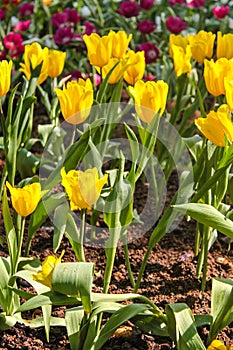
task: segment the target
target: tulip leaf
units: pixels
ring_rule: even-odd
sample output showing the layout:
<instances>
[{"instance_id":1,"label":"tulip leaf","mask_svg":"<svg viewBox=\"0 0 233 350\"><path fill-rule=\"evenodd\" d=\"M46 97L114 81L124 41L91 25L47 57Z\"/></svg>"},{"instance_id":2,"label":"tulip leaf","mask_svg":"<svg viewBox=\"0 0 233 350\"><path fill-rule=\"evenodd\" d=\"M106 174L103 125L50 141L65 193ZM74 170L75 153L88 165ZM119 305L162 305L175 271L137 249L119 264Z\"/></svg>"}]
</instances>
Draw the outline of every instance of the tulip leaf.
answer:
<instances>
[{"instance_id":1,"label":"tulip leaf","mask_svg":"<svg viewBox=\"0 0 233 350\"><path fill-rule=\"evenodd\" d=\"M40 201L36 209L30 217L28 231L28 238L27 245L25 251L25 255L27 255L29 251L32 238L37 230L45 221L54 209L63 203L64 203L65 194L63 193L59 193L54 195L48 194L50 195L46 194L44 198Z\"/></svg>"},{"instance_id":2,"label":"tulip leaf","mask_svg":"<svg viewBox=\"0 0 233 350\"><path fill-rule=\"evenodd\" d=\"M102 347L105 343L120 325L121 325L126 321L132 318L138 314L148 310L148 306L144 304L132 304L125 306L116 311L105 324L104 326L96 337L96 338L92 347L91 346L91 350L98 350L102 348Z\"/></svg>"},{"instance_id":3,"label":"tulip leaf","mask_svg":"<svg viewBox=\"0 0 233 350\"><path fill-rule=\"evenodd\" d=\"M233 296L233 281L230 279L226 279L212 278L212 285L211 308L211 313L213 320L210 326L210 330L208 340L208 344L217 336L219 332L233 321L233 302L232 304Z\"/></svg>"},{"instance_id":4,"label":"tulip leaf","mask_svg":"<svg viewBox=\"0 0 233 350\"><path fill-rule=\"evenodd\" d=\"M84 309L81 307L77 307L65 311L65 321L68 335L70 343L71 350L83 350L83 342L81 338L81 333L80 331L82 326L84 315Z\"/></svg>"},{"instance_id":5,"label":"tulip leaf","mask_svg":"<svg viewBox=\"0 0 233 350\"><path fill-rule=\"evenodd\" d=\"M176 344L178 350L204 350L206 349L197 331L195 321L191 311L188 306L184 303L177 303L175 304L170 304L166 305L166 310L168 330L170 336Z\"/></svg>"},{"instance_id":6,"label":"tulip leaf","mask_svg":"<svg viewBox=\"0 0 233 350\"><path fill-rule=\"evenodd\" d=\"M233 221L229 219L222 214L216 209L212 206L208 204L200 203L187 203L189 204L184 204L176 205L172 206L173 209L183 214L187 214L188 215L197 221L207 226L210 226L215 229L222 233L231 238L233 238Z\"/></svg>"},{"instance_id":7,"label":"tulip leaf","mask_svg":"<svg viewBox=\"0 0 233 350\"><path fill-rule=\"evenodd\" d=\"M40 162L40 158L36 156L28 150L26 148L22 148L18 151L17 156L17 169L22 179L35 175L38 168Z\"/></svg>"},{"instance_id":8,"label":"tulip leaf","mask_svg":"<svg viewBox=\"0 0 233 350\"><path fill-rule=\"evenodd\" d=\"M40 294L36 295L31 298L19 306L16 312L22 312L30 310L46 305L64 306L65 305L76 305L80 304L80 300L79 299L75 297L71 297L58 293L52 292L54 291L50 291Z\"/></svg>"},{"instance_id":9,"label":"tulip leaf","mask_svg":"<svg viewBox=\"0 0 233 350\"><path fill-rule=\"evenodd\" d=\"M85 312L90 314L91 310L91 293L93 278L93 263L85 262L79 262L75 263L73 262L69 263L65 263L57 264L54 269L52 277L52 282L53 290L66 295L80 296L83 306Z\"/></svg>"},{"instance_id":10,"label":"tulip leaf","mask_svg":"<svg viewBox=\"0 0 233 350\"><path fill-rule=\"evenodd\" d=\"M15 269L17 262L17 254L18 248L16 231L15 230L12 220L8 203L6 188L4 188L2 200L2 211L4 222L6 233L6 237L8 246L9 254L11 261L11 269L12 269L11 273L17 272L15 270Z\"/></svg>"},{"instance_id":11,"label":"tulip leaf","mask_svg":"<svg viewBox=\"0 0 233 350\"><path fill-rule=\"evenodd\" d=\"M62 204L55 208L54 212L53 221L54 226L53 243L53 249L55 253L59 247L64 234L66 230L67 218L67 217L69 210L69 206L67 202L62 203Z\"/></svg>"}]
</instances>

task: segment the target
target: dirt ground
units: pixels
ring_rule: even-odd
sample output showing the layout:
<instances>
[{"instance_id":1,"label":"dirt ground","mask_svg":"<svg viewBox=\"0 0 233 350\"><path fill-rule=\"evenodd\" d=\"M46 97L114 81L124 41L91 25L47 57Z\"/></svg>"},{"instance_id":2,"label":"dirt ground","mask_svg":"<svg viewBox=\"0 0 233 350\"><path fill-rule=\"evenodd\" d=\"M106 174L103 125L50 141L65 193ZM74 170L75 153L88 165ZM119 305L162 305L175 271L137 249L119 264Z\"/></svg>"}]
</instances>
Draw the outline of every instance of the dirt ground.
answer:
<instances>
[{"instance_id":1,"label":"dirt ground","mask_svg":"<svg viewBox=\"0 0 233 350\"><path fill-rule=\"evenodd\" d=\"M210 312L211 287L211 277L233 278L233 250L228 250L228 246L220 234L210 251L208 261L208 273L206 290L203 294L200 290L202 282L196 278L197 257L194 256L193 249L195 233L195 223L192 221L187 223L184 218L174 231L167 234L154 248L151 254L140 288L138 292L148 297L163 311L167 303L182 302L187 304L195 314L204 314ZM9 330L0 333L0 350L8 349L49 350L55 350L69 349L69 341L64 327L51 327L50 342L46 341L44 328L31 329L21 324L17 324ZM132 322L126 322L124 331L114 336L103 346L103 350L111 350L126 349L135 350L150 349L166 350L174 348L170 339L150 335L141 332L139 328L133 326ZM47 255L53 254L52 248L53 230L52 224L48 220L37 232L33 240L29 256L38 257L42 262ZM125 264L123 247L118 247L109 293L121 293L132 292L128 275ZM103 283L103 276L105 265L105 258L104 249L94 246L85 246L86 259L95 263L95 270L94 291L101 291ZM148 242L150 231L129 243L129 253L133 274L137 276ZM63 261L77 261L68 240L64 238L59 249L58 254L65 250ZM220 333L218 338L231 344L233 337L233 329L229 326ZM142 182L137 190L136 203L142 205L145 194L144 185ZM65 307L59 308L55 307L53 311L54 316L64 316ZM205 341L208 329L200 329L201 338ZM175 185L171 180L168 190L168 196L173 192ZM1 236L4 236L4 226L1 218L0 227ZM0 252L1 256L7 253L6 246L2 246ZM132 231L140 230L140 225L134 225Z\"/></svg>"}]
</instances>

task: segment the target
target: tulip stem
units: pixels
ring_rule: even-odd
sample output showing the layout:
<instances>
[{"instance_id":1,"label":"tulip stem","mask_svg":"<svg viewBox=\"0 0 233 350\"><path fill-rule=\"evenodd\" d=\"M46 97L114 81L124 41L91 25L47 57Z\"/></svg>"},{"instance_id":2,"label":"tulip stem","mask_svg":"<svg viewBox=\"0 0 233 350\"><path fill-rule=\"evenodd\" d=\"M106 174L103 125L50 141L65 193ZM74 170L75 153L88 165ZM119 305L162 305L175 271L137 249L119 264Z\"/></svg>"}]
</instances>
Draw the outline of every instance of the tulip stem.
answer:
<instances>
[{"instance_id":1,"label":"tulip stem","mask_svg":"<svg viewBox=\"0 0 233 350\"><path fill-rule=\"evenodd\" d=\"M86 209L81 209L81 216L80 233L79 247L79 258L78 256L79 261L84 262L85 262L84 245L83 245L86 229Z\"/></svg>"},{"instance_id":2,"label":"tulip stem","mask_svg":"<svg viewBox=\"0 0 233 350\"><path fill-rule=\"evenodd\" d=\"M25 218L18 214L17 217L17 251L16 258L14 262L13 274L15 274L17 271L19 259L21 255L22 246L23 242L24 231L25 225Z\"/></svg>"}]
</instances>

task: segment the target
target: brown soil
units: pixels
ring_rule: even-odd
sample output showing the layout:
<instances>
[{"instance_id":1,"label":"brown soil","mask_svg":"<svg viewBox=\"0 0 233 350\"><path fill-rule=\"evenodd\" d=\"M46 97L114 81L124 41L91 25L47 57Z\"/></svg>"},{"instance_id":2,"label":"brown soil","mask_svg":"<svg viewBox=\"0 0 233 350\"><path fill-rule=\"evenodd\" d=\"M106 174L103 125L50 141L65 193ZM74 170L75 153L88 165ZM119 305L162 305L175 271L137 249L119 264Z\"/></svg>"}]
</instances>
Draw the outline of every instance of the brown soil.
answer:
<instances>
[{"instance_id":1,"label":"brown soil","mask_svg":"<svg viewBox=\"0 0 233 350\"><path fill-rule=\"evenodd\" d=\"M148 297L163 311L167 303L184 302L190 307L194 314L210 313L211 285L211 277L233 278L233 252L227 250L228 246L219 238L212 247L209 256L208 280L205 294L200 292L201 282L195 277L197 260L193 253L193 248L195 233L195 223L183 220L175 230L164 237L153 249L140 288L138 292ZM52 349L56 350L69 349L69 341L64 327L51 327L50 342L46 342L44 328L32 329L21 324L17 324L9 330L0 333L1 344L0 350L12 349L45 350ZM155 349L162 350L172 349L173 345L170 339L145 334L128 322L123 330L111 338L104 346L103 350L132 349L130 350ZM123 248L119 246L116 257L109 293L123 293L132 291L125 265ZM42 262L47 255L53 254L52 248L53 228L48 220L41 229L36 233L31 246L30 256L38 257ZM97 273L95 277L95 291L101 291L105 261L104 248L86 247L86 259L95 263ZM145 253L150 233L148 233L129 244L129 252L133 273L137 274L143 257ZM76 259L68 240L64 237L58 255L62 249L66 250L62 261L75 261ZM228 326L218 337L224 341L230 343L233 336L233 330ZM64 307L60 308L54 308L53 315L64 317ZM206 329L200 331L202 339L206 340ZM4 256L7 252L4 245L0 254ZM1 220L1 235L4 234L3 222ZM133 230L140 229L140 226L134 226ZM143 189L139 188L138 193L143 193ZM39 310L33 313L34 317ZM29 314L25 314L25 319Z\"/></svg>"}]
</instances>

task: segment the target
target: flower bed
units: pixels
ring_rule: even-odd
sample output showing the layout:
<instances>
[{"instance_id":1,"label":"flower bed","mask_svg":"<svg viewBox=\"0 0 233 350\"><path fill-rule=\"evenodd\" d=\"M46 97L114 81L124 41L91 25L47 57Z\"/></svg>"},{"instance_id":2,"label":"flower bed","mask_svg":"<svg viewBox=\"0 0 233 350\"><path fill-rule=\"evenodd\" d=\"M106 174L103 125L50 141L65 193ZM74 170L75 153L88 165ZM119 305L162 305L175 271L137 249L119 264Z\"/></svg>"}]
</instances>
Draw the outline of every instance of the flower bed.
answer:
<instances>
[{"instance_id":1,"label":"flower bed","mask_svg":"<svg viewBox=\"0 0 233 350\"><path fill-rule=\"evenodd\" d=\"M232 188L233 132L232 68L233 60L230 5L213 1L120 1L65 2L39 1L5 1L0 10L1 59L0 63L1 165L1 182L0 189L2 226L0 267L1 271L0 293L2 345L4 349L22 347L29 349L49 348L91 350L114 348L167 349L231 349L232 297L232 255L230 249L233 233Z\"/></svg>"}]
</instances>

